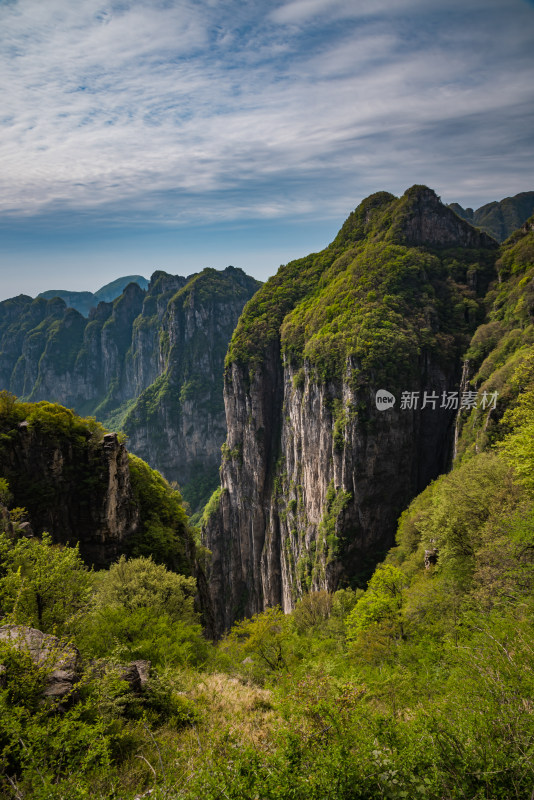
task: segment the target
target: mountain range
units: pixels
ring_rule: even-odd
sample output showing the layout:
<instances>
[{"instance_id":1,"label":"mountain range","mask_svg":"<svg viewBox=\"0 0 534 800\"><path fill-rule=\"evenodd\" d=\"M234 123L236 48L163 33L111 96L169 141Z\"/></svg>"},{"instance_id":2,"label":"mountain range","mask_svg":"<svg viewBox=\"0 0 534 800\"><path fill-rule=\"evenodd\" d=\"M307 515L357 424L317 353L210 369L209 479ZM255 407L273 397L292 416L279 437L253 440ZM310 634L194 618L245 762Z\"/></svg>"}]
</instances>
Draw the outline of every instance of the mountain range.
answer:
<instances>
[{"instance_id":1,"label":"mountain range","mask_svg":"<svg viewBox=\"0 0 534 800\"><path fill-rule=\"evenodd\" d=\"M301 800L519 798L531 796L533 767L534 537L534 215L500 243L443 204L433 190L416 184L400 197L377 191L352 211L329 247L284 265L263 286L233 267L183 278L157 271L146 290L131 282L113 302L101 302L84 317L60 298L14 298L0 305L0 599L0 797L139 798L157 792L172 800L260 797ZM196 526L177 488L128 449L133 447L186 477L198 500L217 485ZM129 439L48 399L55 393L128 432ZM8 387L30 398L18 401Z\"/></svg>"},{"instance_id":2,"label":"mountain range","mask_svg":"<svg viewBox=\"0 0 534 800\"><path fill-rule=\"evenodd\" d=\"M26 401L52 400L104 422L110 427L127 433L130 449L162 472L169 481L178 481L194 509L201 506L217 483L220 449L226 435L222 394L223 366L227 345L244 305L261 284L238 269L229 267L219 272L211 268L185 278L155 271L146 289L131 281L122 290L123 278L99 290L104 296L119 295L112 301L100 300L85 317L53 292L34 298L22 295L0 303L0 386Z\"/></svg>"},{"instance_id":3,"label":"mountain range","mask_svg":"<svg viewBox=\"0 0 534 800\"><path fill-rule=\"evenodd\" d=\"M485 226L500 239L524 221L534 202L534 192L525 192L473 211L454 204L446 208L426 187L414 187L398 200L384 191L369 197L350 215L333 243L322 252L288 264L264 286L234 267L182 277L156 271L149 281L138 275L121 277L94 293L50 290L33 299L23 295L0 303L0 385L25 401L55 401L127 434L128 448L180 485L193 511L200 511L219 482L220 449L222 444L222 483L204 515L206 540L213 551L212 580L216 608L226 608L223 627L244 610L249 614L277 601L288 610L305 589L330 587L354 574L364 576L390 544L396 517L414 495L450 464L455 416L452 408L419 415L400 414L401 392L442 393L460 385L463 355L478 324L482 322L497 249L496 242L480 230ZM398 396L390 415L374 413L372 395L378 387ZM390 458L380 462L381 434L393 446ZM402 476L384 503L383 489L399 471Z\"/></svg>"},{"instance_id":4,"label":"mountain range","mask_svg":"<svg viewBox=\"0 0 534 800\"><path fill-rule=\"evenodd\" d=\"M370 196L349 216L336 238L325 250L282 266L247 305L232 337L226 361L224 390L228 432L221 467L221 486L205 513L205 542L212 552L211 587L219 631L238 619L277 605L289 612L305 591L332 590L341 584L364 585L373 568L393 543L398 517L413 497L451 465L457 410L441 399L461 390L463 356L476 329L484 321L486 293L496 274L497 242L459 217L427 187L413 186L400 199L383 191ZM381 390L393 395L397 403L386 412L376 407L375 396ZM419 403L403 407L402 398L419 398ZM423 397L435 399L422 408Z\"/></svg>"}]
</instances>

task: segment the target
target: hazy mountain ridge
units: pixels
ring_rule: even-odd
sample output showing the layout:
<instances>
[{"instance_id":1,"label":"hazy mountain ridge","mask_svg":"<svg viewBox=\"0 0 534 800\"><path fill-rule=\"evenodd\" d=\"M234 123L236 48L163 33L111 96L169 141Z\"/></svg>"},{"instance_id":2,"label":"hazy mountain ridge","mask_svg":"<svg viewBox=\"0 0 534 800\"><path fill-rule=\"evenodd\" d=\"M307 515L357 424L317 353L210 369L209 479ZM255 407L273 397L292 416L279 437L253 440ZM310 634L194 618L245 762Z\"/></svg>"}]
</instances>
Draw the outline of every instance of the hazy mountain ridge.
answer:
<instances>
[{"instance_id":1,"label":"hazy mountain ridge","mask_svg":"<svg viewBox=\"0 0 534 800\"><path fill-rule=\"evenodd\" d=\"M64 301L68 307L74 308L84 316L88 316L92 308L96 308L99 302L113 302L124 290L129 283L136 283L144 290L148 289L149 281L141 275L132 275L119 278L105 285L95 292L58 290L48 290L37 295L47 300L58 297Z\"/></svg>"}]
</instances>

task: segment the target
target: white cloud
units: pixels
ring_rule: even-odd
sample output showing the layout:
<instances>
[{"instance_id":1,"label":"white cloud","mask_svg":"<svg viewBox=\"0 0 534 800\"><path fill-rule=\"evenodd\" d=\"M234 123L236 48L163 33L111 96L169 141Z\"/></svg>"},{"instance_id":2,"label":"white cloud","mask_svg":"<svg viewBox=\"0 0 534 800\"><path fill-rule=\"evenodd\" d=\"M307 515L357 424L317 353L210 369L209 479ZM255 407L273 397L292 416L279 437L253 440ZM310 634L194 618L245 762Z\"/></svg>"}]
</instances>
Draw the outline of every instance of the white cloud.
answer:
<instances>
[{"instance_id":1,"label":"white cloud","mask_svg":"<svg viewBox=\"0 0 534 800\"><path fill-rule=\"evenodd\" d=\"M422 4L427 0L359 0L355 2L351 0L291 0L284 3L272 12L271 17L277 24L307 24L311 20L319 18L339 19L356 18L364 18L370 16L376 16L386 13L403 13Z\"/></svg>"},{"instance_id":2,"label":"white cloud","mask_svg":"<svg viewBox=\"0 0 534 800\"><path fill-rule=\"evenodd\" d=\"M62 209L98 211L109 217L145 214L169 222L212 217L223 219L335 213L362 187L371 191L421 181L440 186L491 187L506 171L516 181L528 131L527 110L532 107L532 32L523 22L533 14L517 0L507 3L494 0L478 26L465 31L483 4L474 2L466 19L456 0L447 7L448 15L433 17L423 0L331 0L295 0L267 13L256 3L142 2L119 3L20 0L0 7L0 73L2 77L0 213L27 216ZM398 23L400 11L417 14L417 23ZM319 31L309 21L327 16L331 26ZM507 114L518 121L513 131L497 123Z\"/></svg>"}]
</instances>

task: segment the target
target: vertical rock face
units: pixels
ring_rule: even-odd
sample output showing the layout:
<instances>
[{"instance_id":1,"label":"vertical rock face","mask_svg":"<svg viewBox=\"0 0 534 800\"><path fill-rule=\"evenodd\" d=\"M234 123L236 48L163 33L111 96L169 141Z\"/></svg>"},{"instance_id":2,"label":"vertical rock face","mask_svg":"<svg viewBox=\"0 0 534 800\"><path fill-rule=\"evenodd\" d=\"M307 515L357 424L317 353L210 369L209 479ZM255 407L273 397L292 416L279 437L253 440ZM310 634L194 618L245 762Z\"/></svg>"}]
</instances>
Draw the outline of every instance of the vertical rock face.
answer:
<instances>
[{"instance_id":1,"label":"vertical rock face","mask_svg":"<svg viewBox=\"0 0 534 800\"><path fill-rule=\"evenodd\" d=\"M454 247L459 245L466 248L477 248L481 246L491 246L492 238L487 234L470 227L466 227L458 217L454 214L447 213L434 192L426 187L414 187L405 194L403 199L406 203L406 212L400 221L398 231L408 244L444 247Z\"/></svg>"},{"instance_id":2,"label":"vertical rock face","mask_svg":"<svg viewBox=\"0 0 534 800\"><path fill-rule=\"evenodd\" d=\"M334 242L326 250L285 266L258 293L245 309L230 345L225 376L225 402L228 436L223 451L219 497L204 528L204 541L213 553L210 582L218 632L240 617L279 603L289 611L303 591L361 583L393 540L397 517L412 497L446 468L452 447L455 411L447 393L459 390L462 354L483 311L481 300L493 275L496 243L458 218L427 187L413 187L399 200L384 192L369 197L348 219ZM395 406L379 411L374 398L380 388L395 396Z\"/></svg>"},{"instance_id":3,"label":"vertical rock face","mask_svg":"<svg viewBox=\"0 0 534 800\"><path fill-rule=\"evenodd\" d=\"M130 438L129 448L186 489L190 483L192 505L197 505L216 483L220 448L226 433L222 394L224 353L243 307L261 284L232 266L220 272L209 269L188 278L155 272L146 291L133 282L112 302L101 302L91 310L87 319L59 299L19 297L0 303L0 389L7 389L25 400L59 402L85 415L92 414L112 428L125 428Z\"/></svg>"},{"instance_id":4,"label":"vertical rock face","mask_svg":"<svg viewBox=\"0 0 534 800\"><path fill-rule=\"evenodd\" d=\"M14 429L2 429L2 443L0 451L2 477L6 478L18 503L29 511L34 533L50 532L54 541L73 544L79 542L81 555L87 563L100 567L108 565L124 550L130 536L136 533L139 523L139 509L133 498L127 452L114 433L93 438L85 428L63 434L57 427L43 417L42 424L29 426L27 422L22 422Z\"/></svg>"},{"instance_id":5,"label":"vertical rock face","mask_svg":"<svg viewBox=\"0 0 534 800\"><path fill-rule=\"evenodd\" d=\"M149 361L159 364L157 377L142 393L124 420L124 429L128 436L130 449L158 468L169 479L177 479L185 488L185 495L194 508L217 482L220 450L226 434L223 398L223 366L227 346L244 305L259 286L258 282L231 266L223 271L206 270L188 281L174 292L166 304L159 330L156 359L156 343L149 339L145 343L152 357ZM148 359L142 345L137 352L144 376L149 372Z\"/></svg>"}]
</instances>

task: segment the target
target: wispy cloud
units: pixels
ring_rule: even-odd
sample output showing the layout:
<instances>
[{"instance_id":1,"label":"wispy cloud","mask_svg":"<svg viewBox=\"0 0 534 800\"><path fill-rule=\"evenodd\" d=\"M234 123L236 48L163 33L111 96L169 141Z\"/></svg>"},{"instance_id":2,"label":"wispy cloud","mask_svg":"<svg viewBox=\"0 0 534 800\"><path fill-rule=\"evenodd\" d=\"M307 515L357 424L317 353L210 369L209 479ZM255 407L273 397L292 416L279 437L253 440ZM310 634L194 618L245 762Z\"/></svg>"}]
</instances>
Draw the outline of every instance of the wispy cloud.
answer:
<instances>
[{"instance_id":1,"label":"wispy cloud","mask_svg":"<svg viewBox=\"0 0 534 800\"><path fill-rule=\"evenodd\" d=\"M343 214L366 193L382 188L401 191L413 182L427 182L451 199L482 201L531 187L526 165L532 162L534 11L522 0L450 1L441 8L422 0L294 0L272 4L235 0L223 3L199 0L107 2L103 0L15 0L0 4L0 65L2 104L0 112L0 213L7 219L53 213L83 212L110 221L143 218L166 224L201 221Z\"/></svg>"}]
</instances>

